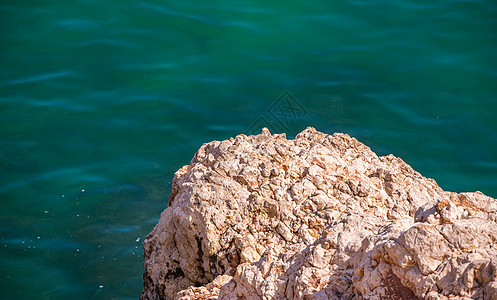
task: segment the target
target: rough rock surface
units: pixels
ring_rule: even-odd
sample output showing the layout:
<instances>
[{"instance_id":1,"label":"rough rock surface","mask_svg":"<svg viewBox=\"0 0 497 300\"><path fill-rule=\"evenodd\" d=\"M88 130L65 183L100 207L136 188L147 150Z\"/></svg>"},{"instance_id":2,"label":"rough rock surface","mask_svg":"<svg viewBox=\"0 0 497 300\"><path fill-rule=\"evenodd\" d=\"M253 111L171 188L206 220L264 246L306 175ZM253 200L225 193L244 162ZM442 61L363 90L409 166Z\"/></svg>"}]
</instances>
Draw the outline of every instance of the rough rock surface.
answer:
<instances>
[{"instance_id":1,"label":"rough rock surface","mask_svg":"<svg viewBox=\"0 0 497 300\"><path fill-rule=\"evenodd\" d=\"M308 127L293 140L287 140L284 134L271 135L267 129L254 136L241 135L221 142L215 141L203 145L189 164L176 172L168 207L162 214L159 222L144 242L145 261L144 290L140 299L484 299L497 299L497 200L486 196L479 192L459 194L442 190L434 180L425 178L402 160L392 155L379 157L366 146L348 135L338 133L327 135Z\"/></svg>"}]
</instances>

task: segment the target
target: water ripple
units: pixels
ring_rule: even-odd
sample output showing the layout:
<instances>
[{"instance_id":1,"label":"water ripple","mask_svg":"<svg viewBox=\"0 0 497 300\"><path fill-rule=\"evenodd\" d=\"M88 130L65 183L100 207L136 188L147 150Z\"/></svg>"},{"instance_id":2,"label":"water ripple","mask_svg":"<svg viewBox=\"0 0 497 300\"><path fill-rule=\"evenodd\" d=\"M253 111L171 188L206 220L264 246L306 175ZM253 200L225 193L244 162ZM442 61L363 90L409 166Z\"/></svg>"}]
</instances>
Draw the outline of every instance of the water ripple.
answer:
<instances>
[{"instance_id":1,"label":"water ripple","mask_svg":"<svg viewBox=\"0 0 497 300\"><path fill-rule=\"evenodd\" d=\"M1 86L14 85L28 83L42 81L54 79L62 77L74 76L76 74L74 71L70 70L62 70L64 71L60 71L42 74L34 76L27 77L25 78L8 81L1 84L0 85Z\"/></svg>"}]
</instances>

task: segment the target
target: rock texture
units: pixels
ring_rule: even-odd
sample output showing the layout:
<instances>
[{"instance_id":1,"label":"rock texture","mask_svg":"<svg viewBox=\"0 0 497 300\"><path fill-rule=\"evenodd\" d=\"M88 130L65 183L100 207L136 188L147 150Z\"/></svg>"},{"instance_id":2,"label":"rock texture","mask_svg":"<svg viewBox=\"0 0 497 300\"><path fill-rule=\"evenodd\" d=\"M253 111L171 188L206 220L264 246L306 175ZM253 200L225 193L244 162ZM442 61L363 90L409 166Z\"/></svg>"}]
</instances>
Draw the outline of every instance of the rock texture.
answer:
<instances>
[{"instance_id":1,"label":"rock texture","mask_svg":"<svg viewBox=\"0 0 497 300\"><path fill-rule=\"evenodd\" d=\"M479 192L459 194L442 190L435 181L424 177L399 158L392 155L379 157L366 146L348 135L338 133L328 135L309 127L292 140L287 140L284 134L271 135L265 128L261 134L252 136L241 135L221 142L215 141L203 145L189 164L176 172L168 207L162 214L159 222L144 242L145 261L144 290L140 299L487 299L497 299L497 200L486 196Z\"/></svg>"}]
</instances>

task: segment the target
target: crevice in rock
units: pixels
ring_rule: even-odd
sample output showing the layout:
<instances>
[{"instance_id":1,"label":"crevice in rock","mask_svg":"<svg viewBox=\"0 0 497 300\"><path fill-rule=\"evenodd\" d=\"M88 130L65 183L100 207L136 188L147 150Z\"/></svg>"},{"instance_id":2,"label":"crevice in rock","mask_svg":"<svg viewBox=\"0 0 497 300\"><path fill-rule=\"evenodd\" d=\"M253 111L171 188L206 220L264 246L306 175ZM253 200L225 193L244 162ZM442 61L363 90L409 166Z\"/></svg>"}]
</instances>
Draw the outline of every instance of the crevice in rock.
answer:
<instances>
[{"instance_id":1,"label":"crevice in rock","mask_svg":"<svg viewBox=\"0 0 497 300\"><path fill-rule=\"evenodd\" d=\"M185 275L183 271L180 267L178 267L174 269L167 272L164 277L167 280L172 279L176 279L182 277L186 276Z\"/></svg>"},{"instance_id":2,"label":"crevice in rock","mask_svg":"<svg viewBox=\"0 0 497 300\"><path fill-rule=\"evenodd\" d=\"M201 277L204 278L206 273L203 267L203 262L204 254L202 248L202 240L199 236L195 236L195 237L197 244L198 249L197 252L197 260L199 264L197 267L198 271L202 274Z\"/></svg>"},{"instance_id":3,"label":"crevice in rock","mask_svg":"<svg viewBox=\"0 0 497 300\"><path fill-rule=\"evenodd\" d=\"M396 300L400 299L407 300L421 300L414 293L413 291L406 287L402 284L400 279L390 270L385 278L383 282L387 295L384 299L391 300Z\"/></svg>"}]
</instances>

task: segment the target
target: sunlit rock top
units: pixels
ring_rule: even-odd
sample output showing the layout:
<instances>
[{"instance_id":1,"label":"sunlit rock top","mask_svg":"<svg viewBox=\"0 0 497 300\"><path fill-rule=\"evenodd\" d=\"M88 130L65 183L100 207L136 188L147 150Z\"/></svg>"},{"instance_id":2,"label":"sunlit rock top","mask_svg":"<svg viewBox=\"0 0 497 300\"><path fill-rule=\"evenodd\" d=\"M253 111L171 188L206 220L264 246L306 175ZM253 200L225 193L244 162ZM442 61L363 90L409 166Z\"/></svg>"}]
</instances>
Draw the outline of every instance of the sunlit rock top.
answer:
<instances>
[{"instance_id":1,"label":"sunlit rock top","mask_svg":"<svg viewBox=\"0 0 497 300\"><path fill-rule=\"evenodd\" d=\"M423 177L401 159L391 155L379 157L368 147L348 135L339 133L328 135L309 127L291 140L287 140L284 134L272 134L265 128L260 135L247 136L243 135L223 141L214 141L203 145L189 164L176 172L168 207L162 214L159 222L144 242L145 259L144 290L141 299L446 299L497 299L497 223L497 201L478 192L459 194L442 190L434 180Z\"/></svg>"}]
</instances>

